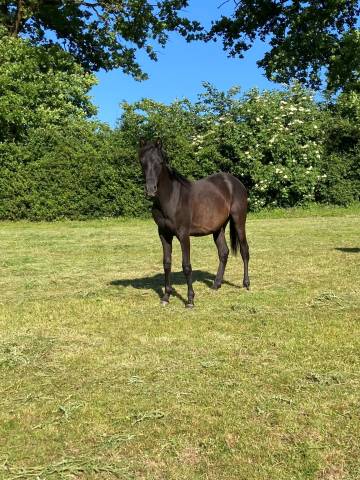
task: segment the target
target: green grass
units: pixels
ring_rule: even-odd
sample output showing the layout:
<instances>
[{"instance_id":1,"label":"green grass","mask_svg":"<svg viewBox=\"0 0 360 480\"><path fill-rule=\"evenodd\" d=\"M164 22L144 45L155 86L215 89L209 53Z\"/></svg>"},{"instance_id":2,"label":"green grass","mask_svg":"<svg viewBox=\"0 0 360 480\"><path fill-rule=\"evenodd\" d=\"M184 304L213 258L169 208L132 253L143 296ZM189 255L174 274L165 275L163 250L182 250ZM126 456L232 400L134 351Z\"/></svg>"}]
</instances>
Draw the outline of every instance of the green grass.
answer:
<instances>
[{"instance_id":1,"label":"green grass","mask_svg":"<svg viewBox=\"0 0 360 480\"><path fill-rule=\"evenodd\" d=\"M150 220L114 220L44 223L0 223L0 479L110 479L303 480L356 480L360 478L360 411L359 336L360 207L354 206L350 209L311 209L304 212L249 215L248 235L251 252L251 292L241 289L242 265L239 258L230 257L224 286L216 292L209 288L217 267L217 255L211 237L192 239L192 259L195 281L195 310L186 310L181 299L186 295L178 243L174 247L174 285L178 294L165 309L160 307L158 294L162 286L162 253L155 226Z\"/></svg>"}]
</instances>

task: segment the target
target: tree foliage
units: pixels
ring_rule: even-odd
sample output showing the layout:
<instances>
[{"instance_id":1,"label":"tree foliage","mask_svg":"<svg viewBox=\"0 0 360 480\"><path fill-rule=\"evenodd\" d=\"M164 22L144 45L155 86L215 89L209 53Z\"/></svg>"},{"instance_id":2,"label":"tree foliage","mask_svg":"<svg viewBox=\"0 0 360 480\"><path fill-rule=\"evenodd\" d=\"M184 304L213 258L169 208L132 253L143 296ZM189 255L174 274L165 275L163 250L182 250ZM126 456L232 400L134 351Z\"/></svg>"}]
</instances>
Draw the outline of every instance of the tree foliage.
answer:
<instances>
[{"instance_id":1,"label":"tree foliage","mask_svg":"<svg viewBox=\"0 0 360 480\"><path fill-rule=\"evenodd\" d=\"M359 0L334 0L330 2L319 0L302 1L266 0L240 0L235 2L233 16L223 16L213 23L212 27L206 36L207 40L221 38L225 49L232 56L240 56L251 47L256 39L268 42L270 47L262 59L258 61L258 65L263 68L268 79L280 82L289 83L295 79L313 88L319 88L322 83L324 68L328 74L327 87L331 90L336 90L359 80L359 31L356 26L360 11Z\"/></svg>"},{"instance_id":2,"label":"tree foliage","mask_svg":"<svg viewBox=\"0 0 360 480\"><path fill-rule=\"evenodd\" d=\"M331 61L329 62L328 79L328 92L334 92L341 90L348 93L353 91L354 92L360 93L360 30L358 29L345 33L339 43L339 47L336 53L331 57Z\"/></svg>"},{"instance_id":3,"label":"tree foliage","mask_svg":"<svg viewBox=\"0 0 360 480\"><path fill-rule=\"evenodd\" d=\"M55 43L66 50L88 71L109 70L115 68L121 68L139 80L146 77L136 59L136 54L139 49L144 50L152 60L158 58L154 48L155 44L162 46L166 44L169 32L176 31L190 41L200 28L199 22L192 22L180 15L180 10L188 5L188 0L163 0L155 2L145 0L0 0L0 22L6 29L8 35L15 37L19 35L29 38L33 45L51 45Z\"/></svg>"},{"instance_id":4,"label":"tree foliage","mask_svg":"<svg viewBox=\"0 0 360 480\"><path fill-rule=\"evenodd\" d=\"M55 45L47 47L33 47L28 40L5 36L0 37L0 141L19 140L26 137L31 130L36 127L46 127L52 125L60 125L72 118L83 118L88 117L96 113L96 109L89 99L88 92L96 82L95 76L87 73L73 60L72 56L65 52Z\"/></svg>"}]
</instances>

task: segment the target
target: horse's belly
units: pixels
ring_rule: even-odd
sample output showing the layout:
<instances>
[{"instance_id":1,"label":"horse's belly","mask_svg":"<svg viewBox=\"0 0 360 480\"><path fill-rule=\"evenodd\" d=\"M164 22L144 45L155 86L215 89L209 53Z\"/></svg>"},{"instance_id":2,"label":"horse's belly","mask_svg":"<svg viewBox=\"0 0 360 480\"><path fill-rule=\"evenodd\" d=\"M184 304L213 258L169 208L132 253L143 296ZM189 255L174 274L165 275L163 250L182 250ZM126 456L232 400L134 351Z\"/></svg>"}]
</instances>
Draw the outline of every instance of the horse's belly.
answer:
<instances>
[{"instance_id":1,"label":"horse's belly","mask_svg":"<svg viewBox=\"0 0 360 480\"><path fill-rule=\"evenodd\" d=\"M203 201L196 210L194 208L191 225L190 235L195 236L207 235L219 230L223 226L227 220L229 216L229 209L226 205L222 204L221 206L211 201Z\"/></svg>"}]
</instances>

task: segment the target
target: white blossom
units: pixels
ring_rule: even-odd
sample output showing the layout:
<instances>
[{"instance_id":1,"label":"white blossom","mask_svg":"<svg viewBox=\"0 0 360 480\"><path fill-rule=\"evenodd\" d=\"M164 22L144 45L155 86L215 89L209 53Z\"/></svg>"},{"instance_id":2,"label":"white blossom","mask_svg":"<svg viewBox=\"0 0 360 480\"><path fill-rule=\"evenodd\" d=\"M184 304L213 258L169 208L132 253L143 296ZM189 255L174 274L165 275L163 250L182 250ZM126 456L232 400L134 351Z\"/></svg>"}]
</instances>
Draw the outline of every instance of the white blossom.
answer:
<instances>
[{"instance_id":1,"label":"white blossom","mask_svg":"<svg viewBox=\"0 0 360 480\"><path fill-rule=\"evenodd\" d=\"M275 140L277 135L276 134L269 140L269 144L272 144Z\"/></svg>"}]
</instances>

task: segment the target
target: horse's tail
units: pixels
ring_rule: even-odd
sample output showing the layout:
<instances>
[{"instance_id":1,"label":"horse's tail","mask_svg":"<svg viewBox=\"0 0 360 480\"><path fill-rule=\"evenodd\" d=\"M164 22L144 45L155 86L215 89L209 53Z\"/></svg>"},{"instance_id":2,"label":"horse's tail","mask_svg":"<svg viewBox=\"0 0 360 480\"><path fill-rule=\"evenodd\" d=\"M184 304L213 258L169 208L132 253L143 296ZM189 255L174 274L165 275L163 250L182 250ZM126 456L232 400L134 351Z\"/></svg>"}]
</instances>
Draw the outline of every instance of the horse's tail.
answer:
<instances>
[{"instance_id":1,"label":"horse's tail","mask_svg":"<svg viewBox=\"0 0 360 480\"><path fill-rule=\"evenodd\" d=\"M240 241L239 236L236 229L234 220L233 219L231 215L230 217L230 240L232 253L236 256L237 254L240 250Z\"/></svg>"}]
</instances>

